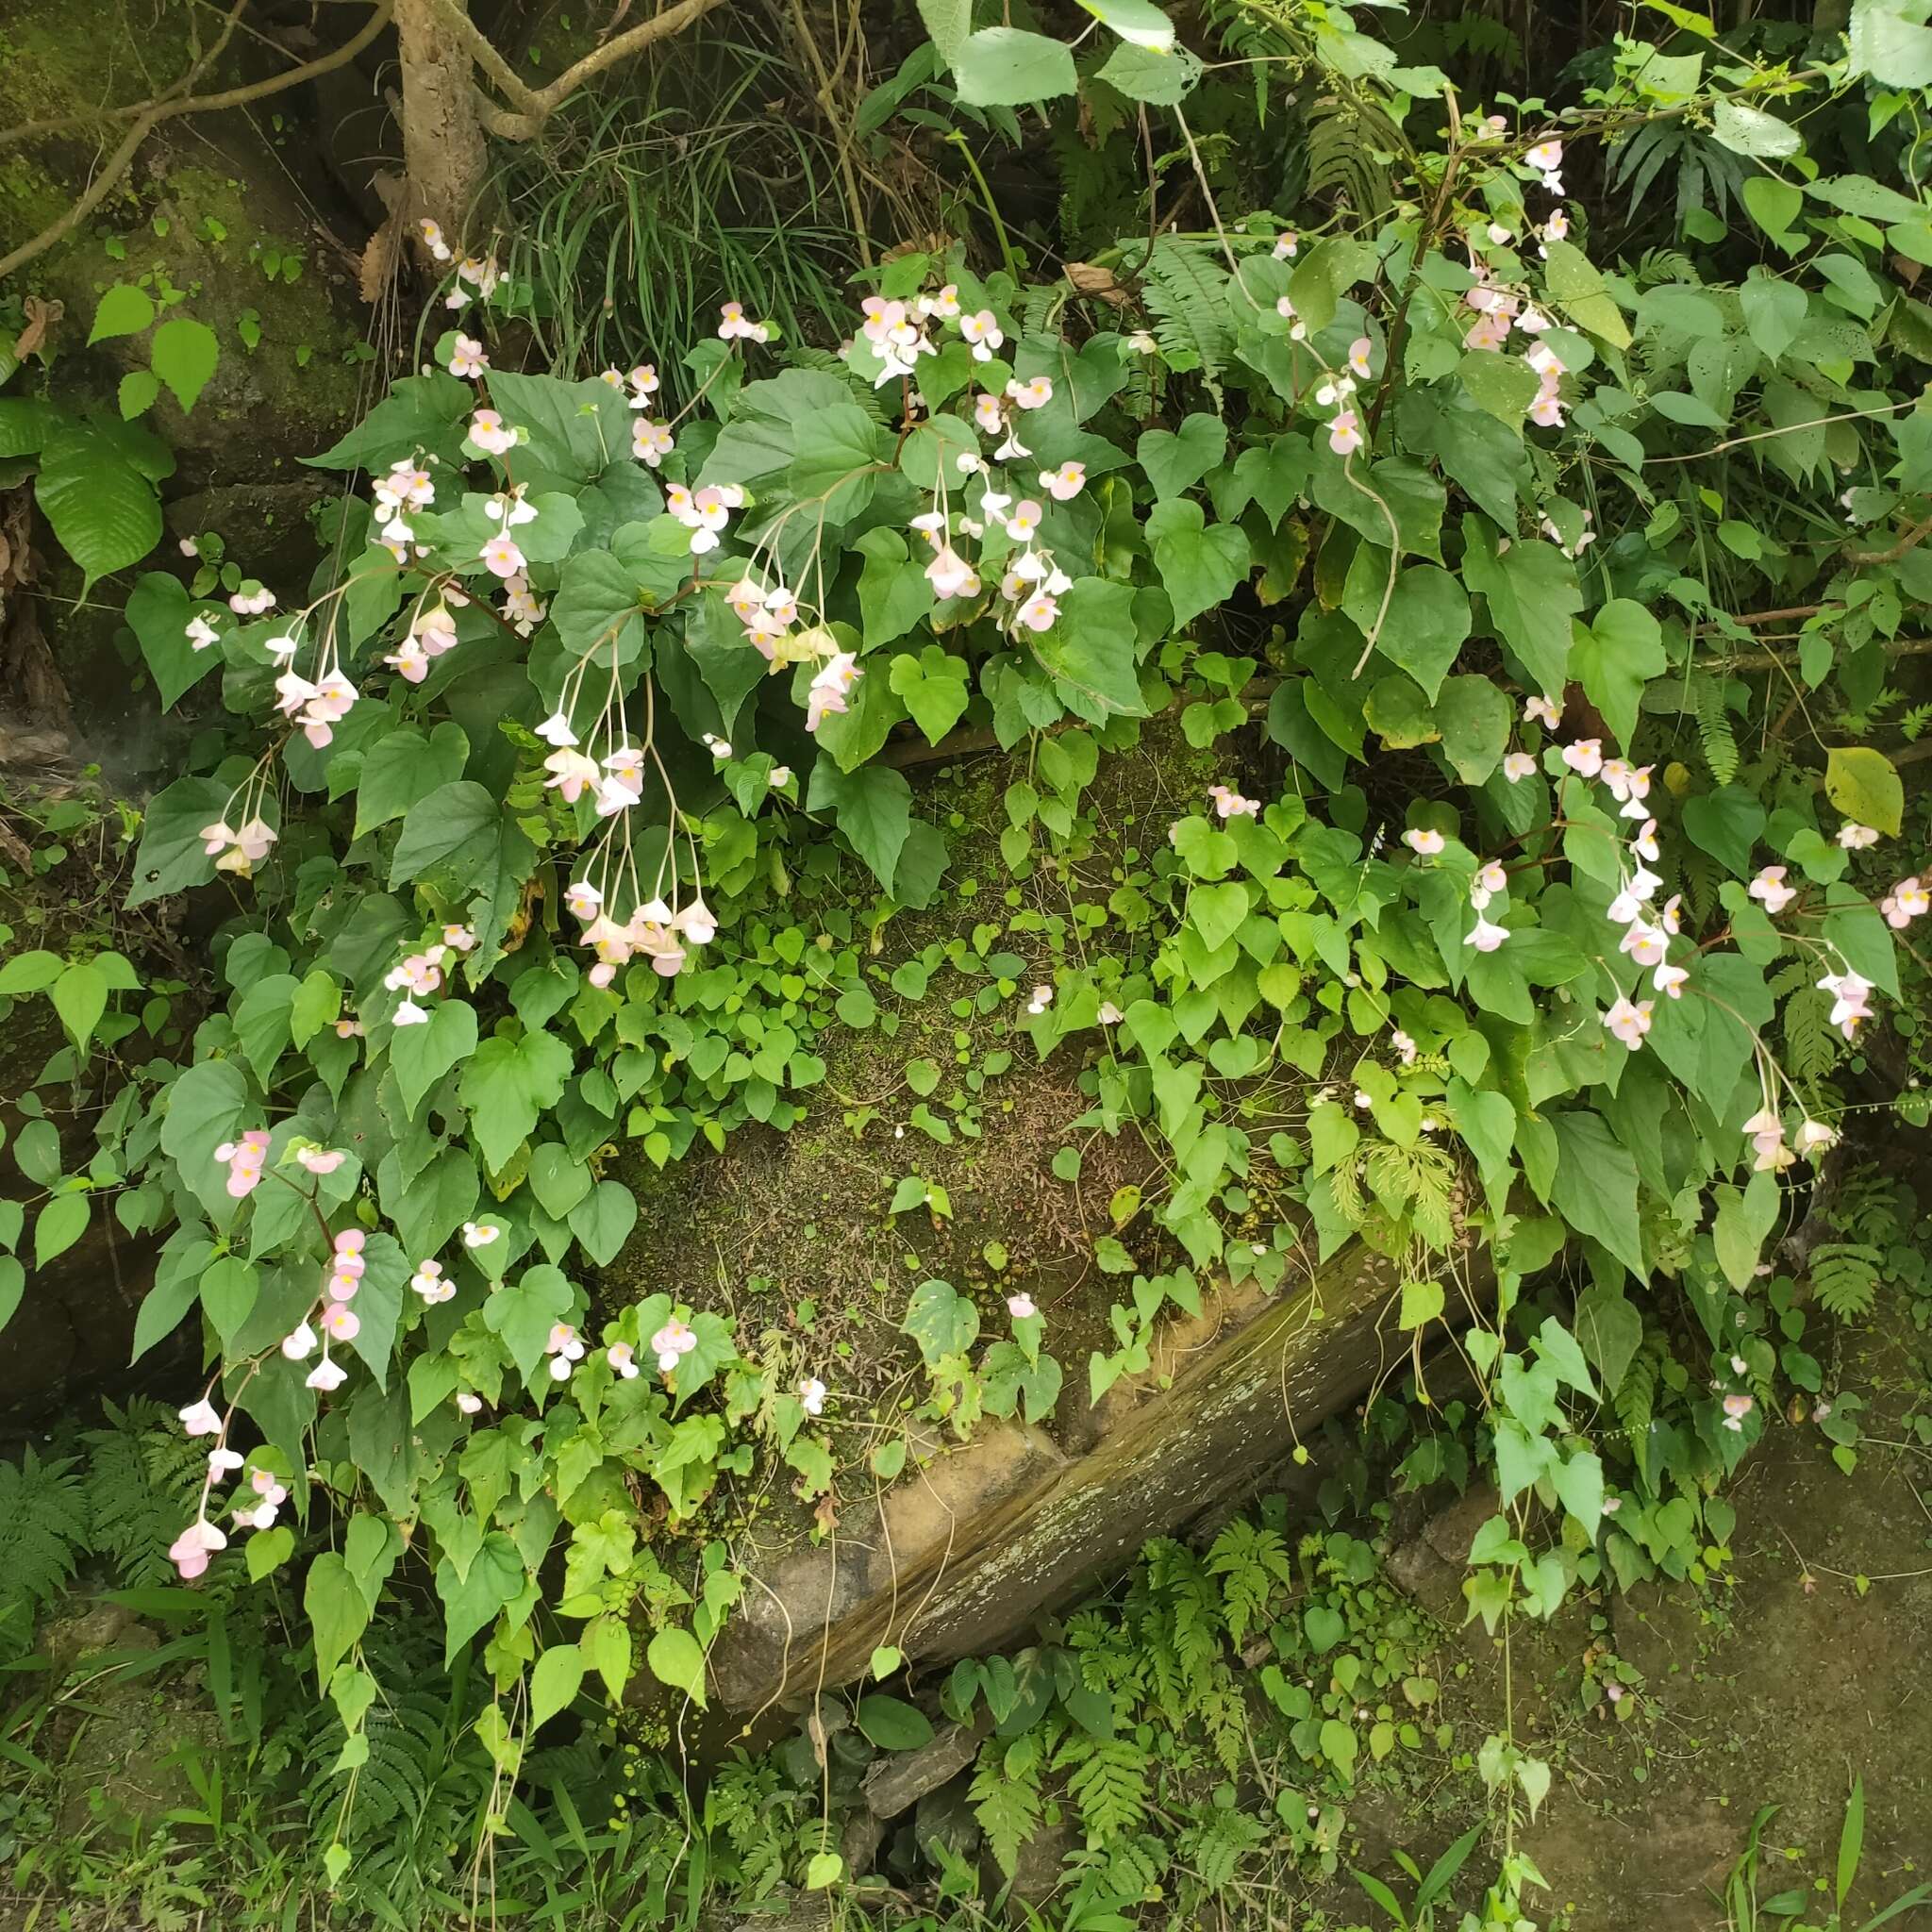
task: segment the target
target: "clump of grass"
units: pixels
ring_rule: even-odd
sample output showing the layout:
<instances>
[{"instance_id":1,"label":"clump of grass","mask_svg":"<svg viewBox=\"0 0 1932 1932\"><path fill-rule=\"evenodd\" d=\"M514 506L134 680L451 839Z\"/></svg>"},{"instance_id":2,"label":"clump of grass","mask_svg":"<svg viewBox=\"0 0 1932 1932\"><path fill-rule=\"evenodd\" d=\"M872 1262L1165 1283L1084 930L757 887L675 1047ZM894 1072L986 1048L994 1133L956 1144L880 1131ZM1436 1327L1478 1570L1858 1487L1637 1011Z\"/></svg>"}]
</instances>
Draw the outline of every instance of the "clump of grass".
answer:
<instances>
[{"instance_id":1,"label":"clump of grass","mask_svg":"<svg viewBox=\"0 0 1932 1932\"><path fill-rule=\"evenodd\" d=\"M718 305L735 299L796 340L831 343L841 333L846 275L861 253L839 185L836 143L792 68L775 53L727 35L696 35L678 59L651 66L636 90L585 101L539 149L512 158L498 187L516 225L502 249L508 272L534 288L534 324L541 350L558 373L647 359L675 368L689 348L714 332Z\"/></svg>"}]
</instances>

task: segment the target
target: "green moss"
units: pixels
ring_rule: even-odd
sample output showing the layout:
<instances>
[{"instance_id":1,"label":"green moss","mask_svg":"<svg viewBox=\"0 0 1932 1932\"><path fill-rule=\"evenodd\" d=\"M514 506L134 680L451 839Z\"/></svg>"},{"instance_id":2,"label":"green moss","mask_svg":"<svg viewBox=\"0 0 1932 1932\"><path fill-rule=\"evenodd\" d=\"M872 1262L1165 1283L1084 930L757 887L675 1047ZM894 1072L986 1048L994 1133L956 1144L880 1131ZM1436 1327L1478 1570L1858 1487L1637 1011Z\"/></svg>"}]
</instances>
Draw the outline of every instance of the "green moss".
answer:
<instances>
[{"instance_id":1,"label":"green moss","mask_svg":"<svg viewBox=\"0 0 1932 1932\"><path fill-rule=\"evenodd\" d=\"M639 1199L639 1228L605 1279L612 1303L658 1290L737 1314L747 1345L763 1335L814 1351L843 1394L898 1400L923 1391L915 1355L896 1328L917 1282L938 1275L978 1302L985 1337L1006 1333L1005 1295L1024 1286L1047 1315L1049 1347L1073 1373L1091 1347L1108 1346L1108 1312L1120 1284L1094 1269L1092 1241L1112 1228L1108 1206L1118 1188L1158 1184L1158 1158L1139 1135L1074 1130L1090 1105L1096 1036L1068 1040L1042 1064L1022 1025L1027 991L1077 956L1068 924L1074 904L1104 902L1147 833L1198 799L1218 768L1163 724L1150 728L1139 752L1107 757L1082 808L1093 815L1094 834L1068 862L1044 861L1027 881L1013 883L998 845L1006 788L1027 771L1024 754L987 758L922 781L919 810L946 829L954 849L946 890L932 909L897 915L882 932L871 969L880 1016L867 1028L830 1024L813 1045L828 1072L790 1133L744 1127L721 1154L700 1149L658 1172L628 1144L609 1172ZM889 990L891 970L948 946L971 953L975 927L998 929L991 949L1021 958L1011 994L987 1000L988 975L941 962L918 1000ZM897 1182L915 1174L947 1194L952 1214L889 1210ZM1078 1181L1058 1180L1050 1167L1057 1149L1078 1143ZM1124 1237L1139 1259L1155 1262L1158 1244L1138 1229ZM922 1061L938 1078L924 1100L907 1072ZM950 1144L931 1139L921 1120L947 1122ZM810 1334L798 1336L797 1307L812 1303Z\"/></svg>"}]
</instances>

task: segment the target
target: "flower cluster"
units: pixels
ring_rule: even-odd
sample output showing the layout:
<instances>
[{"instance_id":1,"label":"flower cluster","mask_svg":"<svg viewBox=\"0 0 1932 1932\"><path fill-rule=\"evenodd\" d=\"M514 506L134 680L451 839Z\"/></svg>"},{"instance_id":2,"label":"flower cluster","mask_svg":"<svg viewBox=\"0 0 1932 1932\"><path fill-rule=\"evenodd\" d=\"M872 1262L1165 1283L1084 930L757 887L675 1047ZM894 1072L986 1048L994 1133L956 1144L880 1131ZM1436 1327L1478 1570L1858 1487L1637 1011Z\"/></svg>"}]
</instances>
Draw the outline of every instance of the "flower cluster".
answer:
<instances>
[{"instance_id":1,"label":"flower cluster","mask_svg":"<svg viewBox=\"0 0 1932 1932\"><path fill-rule=\"evenodd\" d=\"M199 829L205 854L215 859L215 871L232 873L244 878L251 875L253 865L265 857L276 840L276 833L258 815L246 819L238 826L230 826L225 817Z\"/></svg>"},{"instance_id":2,"label":"flower cluster","mask_svg":"<svg viewBox=\"0 0 1932 1932\"><path fill-rule=\"evenodd\" d=\"M635 957L647 958L658 975L672 978L686 965L690 947L707 944L716 934L716 921L698 893L675 909L658 896L637 907L622 923L605 911L603 892L589 881L576 881L567 891L566 905L586 925L580 941L597 956L587 976L592 986L608 987L620 967Z\"/></svg>"},{"instance_id":3,"label":"flower cluster","mask_svg":"<svg viewBox=\"0 0 1932 1932\"><path fill-rule=\"evenodd\" d=\"M395 649L381 659L411 685L423 683L434 659L456 646L458 640L454 616L441 602L418 608L404 638Z\"/></svg>"},{"instance_id":4,"label":"flower cluster","mask_svg":"<svg viewBox=\"0 0 1932 1932\"><path fill-rule=\"evenodd\" d=\"M440 991L445 984L443 963L452 951L468 952L475 943L475 932L467 926L444 927L445 938L406 957L387 973L383 981L386 990L404 994L391 1019L396 1027L426 1024L431 1017L430 1010L417 1004L416 995L427 996Z\"/></svg>"},{"instance_id":5,"label":"flower cluster","mask_svg":"<svg viewBox=\"0 0 1932 1932\"><path fill-rule=\"evenodd\" d=\"M237 1141L220 1144L215 1151L215 1158L228 1167L225 1193L236 1199L247 1197L260 1182L271 1138L267 1130L256 1129L243 1132Z\"/></svg>"},{"instance_id":6,"label":"flower cluster","mask_svg":"<svg viewBox=\"0 0 1932 1932\"><path fill-rule=\"evenodd\" d=\"M873 378L875 389L896 379L914 377L919 358L938 354L938 345L926 332L930 324L946 321L957 325L975 361L989 361L1005 343L1005 336L991 309L964 313L956 285L948 284L935 292L922 294L910 303L870 295L863 301L860 335L875 355L880 366Z\"/></svg>"},{"instance_id":7,"label":"flower cluster","mask_svg":"<svg viewBox=\"0 0 1932 1932\"><path fill-rule=\"evenodd\" d=\"M740 485L726 484L706 486L693 491L679 484L671 485L665 491L666 511L690 531L690 550L693 556L705 555L718 548L731 512L743 507L746 498Z\"/></svg>"}]
</instances>

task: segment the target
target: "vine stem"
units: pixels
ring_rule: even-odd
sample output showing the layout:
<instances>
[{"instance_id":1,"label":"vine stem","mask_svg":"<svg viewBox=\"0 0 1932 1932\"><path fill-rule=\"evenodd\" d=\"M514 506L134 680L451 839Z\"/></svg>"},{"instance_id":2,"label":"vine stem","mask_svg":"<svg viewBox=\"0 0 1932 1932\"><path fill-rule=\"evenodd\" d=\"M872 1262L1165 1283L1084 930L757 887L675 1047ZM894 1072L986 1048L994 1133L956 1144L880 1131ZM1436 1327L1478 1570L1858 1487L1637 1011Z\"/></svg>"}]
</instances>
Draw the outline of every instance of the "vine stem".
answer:
<instances>
[{"instance_id":1,"label":"vine stem","mask_svg":"<svg viewBox=\"0 0 1932 1932\"><path fill-rule=\"evenodd\" d=\"M1017 285L1023 277L1007 229L976 157L962 134L954 129L945 136L946 142L958 149L975 183L982 204L992 224L1006 270Z\"/></svg>"}]
</instances>

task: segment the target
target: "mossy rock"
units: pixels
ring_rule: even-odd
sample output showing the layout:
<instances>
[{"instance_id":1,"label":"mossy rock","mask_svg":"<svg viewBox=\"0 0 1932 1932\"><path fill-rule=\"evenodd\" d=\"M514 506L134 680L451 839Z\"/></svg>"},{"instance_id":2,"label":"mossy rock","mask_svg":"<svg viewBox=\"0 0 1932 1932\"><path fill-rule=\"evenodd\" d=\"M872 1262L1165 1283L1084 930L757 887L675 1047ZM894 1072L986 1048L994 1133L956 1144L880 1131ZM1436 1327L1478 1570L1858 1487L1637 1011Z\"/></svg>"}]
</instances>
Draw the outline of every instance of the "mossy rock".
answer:
<instances>
[{"instance_id":1,"label":"mossy rock","mask_svg":"<svg viewBox=\"0 0 1932 1932\"><path fill-rule=\"evenodd\" d=\"M48 393L68 407L114 408L120 376L147 363L144 334L84 347L99 295L116 283L141 282L167 313L190 315L216 330L222 351L215 376L191 412L164 394L148 420L178 455L183 484L267 476L335 439L360 408L363 321L351 279L304 186L301 93L291 92L254 117L225 114L162 124L92 219L18 272L14 290L63 307L49 335ZM182 0L138 11L124 0L22 0L0 29L0 120L57 120L142 101L175 82L197 58L190 24L207 18ZM100 162L101 140L86 131L59 134L0 157L0 253L28 240L63 212ZM259 78L287 65L287 58L240 34L197 83L204 91ZM103 62L103 49L132 57Z\"/></svg>"}]
</instances>

